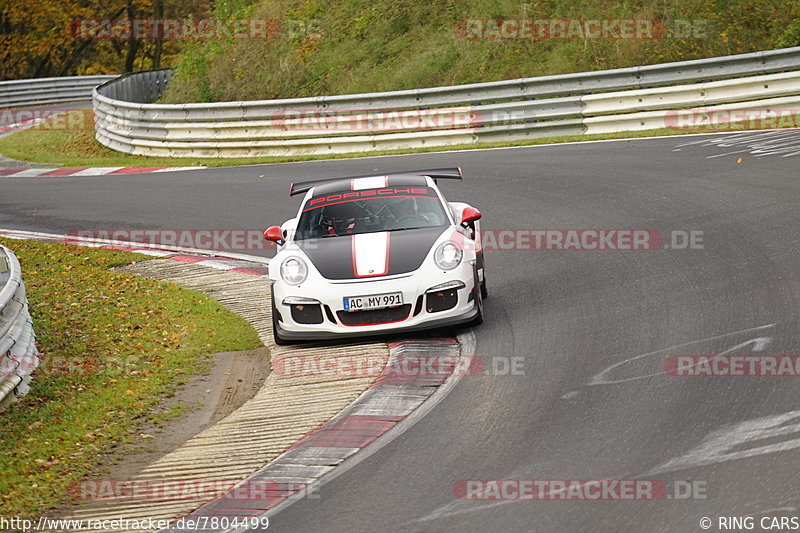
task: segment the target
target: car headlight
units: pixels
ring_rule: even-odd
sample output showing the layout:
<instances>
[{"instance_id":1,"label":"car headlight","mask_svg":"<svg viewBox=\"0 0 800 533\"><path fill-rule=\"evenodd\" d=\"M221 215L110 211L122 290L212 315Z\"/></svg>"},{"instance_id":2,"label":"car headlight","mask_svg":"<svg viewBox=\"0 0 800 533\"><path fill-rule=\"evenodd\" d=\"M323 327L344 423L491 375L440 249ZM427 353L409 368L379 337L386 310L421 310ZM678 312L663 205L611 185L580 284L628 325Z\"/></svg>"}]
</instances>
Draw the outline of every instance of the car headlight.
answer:
<instances>
[{"instance_id":1,"label":"car headlight","mask_svg":"<svg viewBox=\"0 0 800 533\"><path fill-rule=\"evenodd\" d=\"M444 270L451 270L457 267L461 263L463 256L463 252L454 242L447 241L438 246L434 254L435 263Z\"/></svg>"},{"instance_id":2,"label":"car headlight","mask_svg":"<svg viewBox=\"0 0 800 533\"><path fill-rule=\"evenodd\" d=\"M280 267L281 276L286 283L293 285L298 285L305 281L308 273L308 269L306 263L301 259L296 257L292 257L285 260Z\"/></svg>"}]
</instances>

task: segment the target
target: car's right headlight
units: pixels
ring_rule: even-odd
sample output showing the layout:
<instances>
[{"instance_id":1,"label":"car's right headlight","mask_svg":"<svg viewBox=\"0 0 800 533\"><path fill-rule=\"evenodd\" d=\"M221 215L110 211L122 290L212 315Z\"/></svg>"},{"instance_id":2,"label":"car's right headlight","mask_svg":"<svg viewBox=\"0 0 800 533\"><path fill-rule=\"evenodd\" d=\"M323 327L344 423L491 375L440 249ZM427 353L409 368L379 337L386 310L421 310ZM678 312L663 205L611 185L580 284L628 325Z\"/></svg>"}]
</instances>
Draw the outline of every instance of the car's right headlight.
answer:
<instances>
[{"instance_id":1,"label":"car's right headlight","mask_svg":"<svg viewBox=\"0 0 800 533\"><path fill-rule=\"evenodd\" d=\"M454 243L450 241L446 241L437 247L434 254L434 260L437 265L444 270L451 270L457 267L461 263L463 256L463 251Z\"/></svg>"},{"instance_id":2,"label":"car's right headlight","mask_svg":"<svg viewBox=\"0 0 800 533\"><path fill-rule=\"evenodd\" d=\"M307 277L308 271L306 263L300 257L291 257L283 261L280 268L281 276L285 282L291 285L298 285L304 282Z\"/></svg>"}]
</instances>

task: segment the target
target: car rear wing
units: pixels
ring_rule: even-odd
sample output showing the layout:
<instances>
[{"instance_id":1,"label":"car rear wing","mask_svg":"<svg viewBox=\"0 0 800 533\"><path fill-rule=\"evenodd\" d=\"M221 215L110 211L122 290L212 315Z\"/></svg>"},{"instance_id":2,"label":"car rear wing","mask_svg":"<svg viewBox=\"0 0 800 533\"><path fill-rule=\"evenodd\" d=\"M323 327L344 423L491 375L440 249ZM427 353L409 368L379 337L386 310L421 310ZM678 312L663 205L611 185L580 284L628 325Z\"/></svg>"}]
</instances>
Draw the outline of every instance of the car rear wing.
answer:
<instances>
[{"instance_id":1,"label":"car rear wing","mask_svg":"<svg viewBox=\"0 0 800 533\"><path fill-rule=\"evenodd\" d=\"M421 170L395 172L386 174L371 174L359 176L351 176L311 181L291 183L289 195L292 196L305 193L314 187L328 183L342 180L363 178L383 175L387 176L410 175L428 176L436 182L441 179L463 180L463 174L460 167L455 167L451 168L445 168Z\"/></svg>"}]
</instances>

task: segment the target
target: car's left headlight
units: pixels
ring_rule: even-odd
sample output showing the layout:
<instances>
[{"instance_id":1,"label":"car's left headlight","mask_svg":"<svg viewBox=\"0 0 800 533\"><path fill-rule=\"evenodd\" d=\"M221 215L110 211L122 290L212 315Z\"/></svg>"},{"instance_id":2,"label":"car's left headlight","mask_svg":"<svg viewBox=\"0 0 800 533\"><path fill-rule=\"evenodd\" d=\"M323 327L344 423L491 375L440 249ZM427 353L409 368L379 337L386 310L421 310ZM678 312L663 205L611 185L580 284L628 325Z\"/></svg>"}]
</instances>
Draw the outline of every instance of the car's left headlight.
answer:
<instances>
[{"instance_id":1,"label":"car's left headlight","mask_svg":"<svg viewBox=\"0 0 800 533\"><path fill-rule=\"evenodd\" d=\"M281 276L286 283L293 285L298 285L304 282L308 273L308 269L306 264L300 257L290 257L283 262L280 268Z\"/></svg>"},{"instance_id":2,"label":"car's left headlight","mask_svg":"<svg viewBox=\"0 0 800 533\"><path fill-rule=\"evenodd\" d=\"M463 258L463 252L454 242L446 241L437 247L434 254L434 260L438 267L442 268L444 270L451 270L459 266Z\"/></svg>"}]
</instances>

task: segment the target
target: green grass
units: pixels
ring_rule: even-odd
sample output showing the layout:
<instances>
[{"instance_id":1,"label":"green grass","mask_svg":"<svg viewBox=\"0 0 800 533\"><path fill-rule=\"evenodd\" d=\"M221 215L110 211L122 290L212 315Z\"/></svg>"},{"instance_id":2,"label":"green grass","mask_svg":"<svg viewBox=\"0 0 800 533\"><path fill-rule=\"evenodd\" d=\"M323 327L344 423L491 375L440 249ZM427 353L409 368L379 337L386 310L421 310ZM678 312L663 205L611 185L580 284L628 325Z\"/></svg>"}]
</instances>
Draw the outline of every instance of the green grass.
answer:
<instances>
[{"instance_id":1,"label":"green grass","mask_svg":"<svg viewBox=\"0 0 800 533\"><path fill-rule=\"evenodd\" d=\"M38 127L26 130L0 139L0 154L16 159L45 164L62 163L66 168L133 166L155 167L166 166L205 166L212 167L320 160L337 158L341 159L374 156L461 150L470 149L538 145L555 143L589 141L594 140L676 135L695 133L709 133L725 131L721 128L706 127L698 128L666 128L642 131L592 135L577 135L535 138L521 141L471 144L403 150L389 150L348 154L241 158L156 158L141 156L131 156L108 149L96 141L92 130L71 131Z\"/></svg>"},{"instance_id":2,"label":"green grass","mask_svg":"<svg viewBox=\"0 0 800 533\"><path fill-rule=\"evenodd\" d=\"M109 149L95 140L93 125L76 129L60 129L41 126L21 131L0 139L0 154L13 159L44 164L62 164L67 168L144 166L149 167L188 166L211 166L207 160L191 159L157 158L129 155ZM84 109L68 113L83 114ZM219 166L221 160L210 160L215 161Z\"/></svg>"},{"instance_id":3,"label":"green grass","mask_svg":"<svg viewBox=\"0 0 800 533\"><path fill-rule=\"evenodd\" d=\"M102 457L112 452L116 443L137 441L137 426L149 421L177 416L186 408L177 405L164 414L157 414L157 404L190 375L208 370L213 352L251 349L260 345L256 332L244 320L203 295L176 286L110 270L117 266L147 259L141 255L38 242L0 239L2 243L14 250L20 260L43 362L33 380L31 393L1 413L0 454L0 516L38 517L53 508L70 502L69 489L104 462Z\"/></svg>"},{"instance_id":4,"label":"green grass","mask_svg":"<svg viewBox=\"0 0 800 533\"><path fill-rule=\"evenodd\" d=\"M166 411L152 416L150 417L150 421L154 423L160 423L177 419L181 417L184 413L193 409L202 407L202 403L198 403L190 405L183 403L179 403L169 407Z\"/></svg>"}]
</instances>

